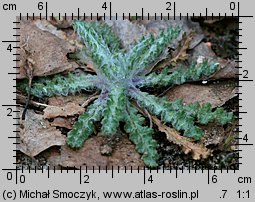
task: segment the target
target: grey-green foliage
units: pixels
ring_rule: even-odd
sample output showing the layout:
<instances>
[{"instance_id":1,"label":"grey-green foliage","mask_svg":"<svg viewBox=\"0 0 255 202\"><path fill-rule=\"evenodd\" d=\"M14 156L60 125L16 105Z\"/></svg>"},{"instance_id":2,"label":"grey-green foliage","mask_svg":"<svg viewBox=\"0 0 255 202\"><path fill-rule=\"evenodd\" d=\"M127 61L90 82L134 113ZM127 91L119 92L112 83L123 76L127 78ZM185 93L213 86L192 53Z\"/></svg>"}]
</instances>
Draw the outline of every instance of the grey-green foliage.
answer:
<instances>
[{"instance_id":1,"label":"grey-green foliage","mask_svg":"<svg viewBox=\"0 0 255 202\"><path fill-rule=\"evenodd\" d=\"M222 108L218 108L213 112L211 105L207 103L202 105L195 103L184 105L181 100L170 102L164 98L160 98L141 91L139 87L167 86L175 84L181 84L189 80L196 80L214 73L218 69L218 64L213 62L205 61L199 64L193 63L187 68L179 67L171 73L168 73L167 68L158 74L154 73L147 74L145 73L149 66L159 61L161 55L166 53L166 49L173 38L177 37L180 31L180 27L173 27L166 30L162 30L156 38L152 35L145 36L136 42L129 50L125 51L121 49L119 40L107 25L99 22L86 22L79 20L74 20L73 25L75 30L83 43L85 47L78 51L79 57L84 50L84 55L93 62L93 66L97 75L93 75L87 74L79 76L72 74L66 76L56 75L52 77L44 78L40 78L34 81L32 85L31 94L38 97L47 96L51 96L57 94L63 95L93 88L97 88L101 91L99 98L89 105L86 111L82 113L67 136L67 144L74 148L79 148L94 130L94 123L101 121L102 126L101 131L107 135L113 135L117 130L122 121L124 124L124 129L129 135L130 140L135 144L138 152L142 154L142 159L147 166L153 167L157 166L157 161L159 157L157 150L157 144L153 137L153 129L146 126L145 120L142 116L131 103L130 100L135 100L140 106L145 108L152 114L157 116L163 121L169 124L176 129L183 132L183 135L198 140L203 135L203 131L196 123L206 124L212 120L222 125L231 121L233 117L232 113L225 112ZM21 84L19 89L27 89L27 85Z\"/></svg>"},{"instance_id":2,"label":"grey-green foliage","mask_svg":"<svg viewBox=\"0 0 255 202\"><path fill-rule=\"evenodd\" d=\"M96 76L82 74L78 76L79 75L72 74L70 73L64 76L62 75L57 75L45 77L40 77L35 80L32 85L31 90L31 94L40 97L58 95L62 95L66 96L66 95L78 92L82 90L86 90L93 89L95 85L97 78ZM27 80L23 80L25 81L20 82L18 86L19 89L28 91L28 89Z\"/></svg>"}]
</instances>

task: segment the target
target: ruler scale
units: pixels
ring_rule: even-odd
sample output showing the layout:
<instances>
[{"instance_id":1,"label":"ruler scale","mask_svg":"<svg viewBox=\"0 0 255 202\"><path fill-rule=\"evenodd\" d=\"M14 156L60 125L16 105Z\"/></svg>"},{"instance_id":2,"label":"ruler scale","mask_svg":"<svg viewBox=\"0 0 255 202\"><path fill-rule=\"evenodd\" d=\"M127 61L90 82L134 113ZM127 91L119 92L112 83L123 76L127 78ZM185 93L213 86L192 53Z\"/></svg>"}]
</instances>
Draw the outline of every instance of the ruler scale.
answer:
<instances>
[{"instance_id":1,"label":"ruler scale","mask_svg":"<svg viewBox=\"0 0 255 202\"><path fill-rule=\"evenodd\" d=\"M197 0L193 2L177 1L165 1L149 2L144 0L140 1L120 1L116 0L108 1L102 0L94 2L93 1L57 2L41 0L37 1L28 0L24 1L0 2L1 20L3 27L1 37L1 54L2 64L1 82L3 97L1 101L2 110L1 119L3 130L0 143L1 147L1 183L1 200L7 200L25 201L29 200L43 201L47 200L52 201L84 200L111 201L117 200L146 201L151 200L158 201L177 200L187 201L191 200L198 201L251 201L255 200L254 171L255 166L253 158L255 138L252 133L254 107L252 106L254 86L254 72L253 68L251 44L254 44L254 37L249 33L254 33L254 21L252 9L248 2L232 1L205 1ZM163 20L171 17L175 20L202 18L206 20L230 18L235 19L238 26L236 33L238 39L236 48L238 57L235 61L239 72L237 76L239 77L237 86L241 91L236 92L239 101L237 123L235 132L238 134L235 152L238 152L238 170L236 166L217 169L205 167L198 168L189 164L188 167L166 167L151 169L144 166L132 167L94 166L90 170L86 165L84 170L81 166L73 167L60 167L60 169L47 167L23 169L25 168L16 161L20 151L15 148L21 141L18 135L21 131L16 128L20 127L19 118L15 115L19 113L21 105L17 103L16 77L19 67L15 65L19 60L16 51L21 48L19 45L21 36L19 32L21 19L37 18L49 20L67 18L70 15L72 19L81 19L85 20L96 18L122 19ZM5 50L10 46L14 50L10 53Z\"/></svg>"}]
</instances>

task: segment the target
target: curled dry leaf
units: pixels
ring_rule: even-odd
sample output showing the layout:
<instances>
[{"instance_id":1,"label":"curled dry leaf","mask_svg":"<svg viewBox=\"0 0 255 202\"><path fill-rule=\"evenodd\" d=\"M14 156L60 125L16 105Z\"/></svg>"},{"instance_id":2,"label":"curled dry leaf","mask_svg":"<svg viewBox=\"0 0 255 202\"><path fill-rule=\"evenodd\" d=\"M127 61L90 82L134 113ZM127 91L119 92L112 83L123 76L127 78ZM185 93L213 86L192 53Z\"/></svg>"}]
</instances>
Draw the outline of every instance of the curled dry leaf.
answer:
<instances>
[{"instance_id":1,"label":"curled dry leaf","mask_svg":"<svg viewBox=\"0 0 255 202\"><path fill-rule=\"evenodd\" d=\"M81 114L79 113L84 112L84 108L77 104L73 103L67 103L66 105L62 107L54 106L47 106L44 110L44 118L47 119L53 118L61 116L61 117L65 117L72 116L76 114Z\"/></svg>"},{"instance_id":2,"label":"curled dry leaf","mask_svg":"<svg viewBox=\"0 0 255 202\"><path fill-rule=\"evenodd\" d=\"M59 145L57 146L65 145L65 136L61 134L61 132L57 129L55 127L51 127L48 122L49 121L44 120L42 115L38 114L37 114L32 110L28 110L27 113L26 119L25 121L21 120L20 121L21 126L17 129L20 130L19 137L20 135L20 143L21 144L17 145L18 149L27 155L33 157L37 155L41 152L47 149L52 146Z\"/></svg>"},{"instance_id":3,"label":"curled dry leaf","mask_svg":"<svg viewBox=\"0 0 255 202\"><path fill-rule=\"evenodd\" d=\"M188 55L187 54L186 52L189 47L190 44L193 37L191 36L193 36L193 32L189 32L189 33L184 32L182 36L182 39L179 44L175 51L172 54L171 63L176 65L176 63L180 60L186 60Z\"/></svg>"},{"instance_id":4,"label":"curled dry leaf","mask_svg":"<svg viewBox=\"0 0 255 202\"><path fill-rule=\"evenodd\" d=\"M194 160L198 160L202 158L206 158L211 154L211 150L207 149L204 145L191 142L190 139L185 137L181 136L179 132L172 128L166 126L162 124L160 120L154 116L151 116L151 117L153 121L158 127L159 131L163 132L166 134L167 138L169 141L182 147L184 153L187 154L191 152L192 156L192 157Z\"/></svg>"},{"instance_id":5,"label":"curled dry leaf","mask_svg":"<svg viewBox=\"0 0 255 202\"><path fill-rule=\"evenodd\" d=\"M186 60L188 56L187 54L187 50L192 39L193 33L194 32L189 32L188 34L185 32L184 31L182 38L182 39L177 48L171 53L171 57L167 57L166 59L159 63L155 66L155 69L161 69L165 68L168 64L176 65L178 61L182 60Z\"/></svg>"},{"instance_id":6,"label":"curled dry leaf","mask_svg":"<svg viewBox=\"0 0 255 202\"><path fill-rule=\"evenodd\" d=\"M70 63L67 58L67 54L75 51L75 47L66 41L57 37L48 31L44 31L39 28L35 25L34 21L22 18L19 25L20 27L19 33L20 35L20 41L19 45L21 48L16 50L19 55L18 59L17 66L21 68L18 70L20 74L17 74L17 79L26 78L26 74L27 60L28 58L33 61L33 76L41 76L54 74L77 67L76 63Z\"/></svg>"}]
</instances>

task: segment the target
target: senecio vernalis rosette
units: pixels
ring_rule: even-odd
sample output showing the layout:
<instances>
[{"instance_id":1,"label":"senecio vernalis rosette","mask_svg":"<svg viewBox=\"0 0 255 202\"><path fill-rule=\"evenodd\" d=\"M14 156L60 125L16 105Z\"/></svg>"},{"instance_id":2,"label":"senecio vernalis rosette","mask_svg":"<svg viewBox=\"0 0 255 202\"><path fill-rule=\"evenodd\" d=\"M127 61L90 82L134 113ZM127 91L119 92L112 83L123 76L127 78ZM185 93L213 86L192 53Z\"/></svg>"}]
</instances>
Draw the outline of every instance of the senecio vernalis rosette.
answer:
<instances>
[{"instance_id":1,"label":"senecio vernalis rosette","mask_svg":"<svg viewBox=\"0 0 255 202\"><path fill-rule=\"evenodd\" d=\"M200 79L210 75L216 71L218 67L218 63L212 62L205 60L201 63L193 63L187 68L177 66L172 73L168 73L168 68L166 68L159 73L154 72L150 72L153 66L159 62L167 53L167 49L172 39L177 37L180 32L180 27L172 27L166 30L162 30L155 38L152 34L144 36L131 46L129 50L121 49L121 44L119 38L114 34L109 26L102 22L87 22L79 20L74 20L73 25L75 30L78 35L80 40L85 46L76 52L79 58L88 59L93 62L93 66L96 76L88 73L80 74L56 75L48 77L41 77L33 81L31 90L31 94L37 97L59 95L66 95L84 90L99 89L100 93L99 97L92 103L87 108L85 112L81 114L67 135L67 144L73 148L80 148L84 142L94 131L94 124L101 121L101 132L106 135L115 135L120 124L123 123L125 132L129 134L129 138L136 146L136 150L142 155L142 159L147 166L152 167L156 167L159 156L157 152L157 143L153 138L153 129L145 125L145 119L131 102L136 102L140 107L144 108L157 117L177 130L183 132L184 136L199 140L203 134L203 130L195 124L206 124L213 121L223 125L231 121L233 117L232 113L226 112L221 108L216 108L213 112L210 103L203 104L195 103L184 105L182 101L178 99L172 102L169 101L165 98L160 98L149 94L140 90L141 87L147 87L179 85L187 81Z\"/></svg>"}]
</instances>

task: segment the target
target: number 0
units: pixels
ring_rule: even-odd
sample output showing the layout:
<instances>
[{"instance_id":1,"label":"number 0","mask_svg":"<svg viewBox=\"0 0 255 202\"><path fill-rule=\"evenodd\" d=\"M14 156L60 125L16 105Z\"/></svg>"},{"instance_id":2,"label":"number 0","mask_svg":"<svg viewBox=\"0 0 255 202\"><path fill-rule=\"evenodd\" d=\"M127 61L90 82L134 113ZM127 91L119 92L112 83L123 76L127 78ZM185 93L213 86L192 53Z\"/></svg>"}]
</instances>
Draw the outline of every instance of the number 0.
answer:
<instances>
[{"instance_id":1,"label":"number 0","mask_svg":"<svg viewBox=\"0 0 255 202\"><path fill-rule=\"evenodd\" d=\"M7 180L12 180L12 172L7 172Z\"/></svg>"},{"instance_id":2,"label":"number 0","mask_svg":"<svg viewBox=\"0 0 255 202\"><path fill-rule=\"evenodd\" d=\"M230 2L230 10L235 10L235 2Z\"/></svg>"}]
</instances>

